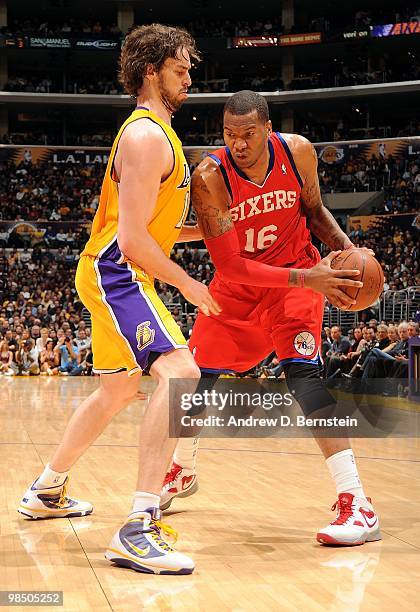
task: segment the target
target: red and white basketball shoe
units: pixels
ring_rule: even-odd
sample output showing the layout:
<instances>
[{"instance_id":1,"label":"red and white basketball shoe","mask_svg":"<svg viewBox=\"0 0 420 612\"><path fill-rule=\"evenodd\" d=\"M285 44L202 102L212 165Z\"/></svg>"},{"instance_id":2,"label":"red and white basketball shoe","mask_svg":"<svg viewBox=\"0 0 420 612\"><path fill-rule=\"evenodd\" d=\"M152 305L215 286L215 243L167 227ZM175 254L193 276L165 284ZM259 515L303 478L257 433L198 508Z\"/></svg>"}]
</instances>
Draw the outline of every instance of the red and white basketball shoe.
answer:
<instances>
[{"instance_id":1,"label":"red and white basketball shoe","mask_svg":"<svg viewBox=\"0 0 420 612\"><path fill-rule=\"evenodd\" d=\"M316 537L318 542L327 545L331 545L354 546L381 539L381 535L379 525L379 519L373 508L370 498L357 498L353 495L349 493L340 494L337 502L333 505L332 510L337 509L337 516L335 520L326 527L318 532Z\"/></svg>"},{"instance_id":2,"label":"red and white basketball shoe","mask_svg":"<svg viewBox=\"0 0 420 612\"><path fill-rule=\"evenodd\" d=\"M174 498L178 497L181 498L187 497L193 495L198 489L198 483L196 474L194 470L183 468L174 462L173 462L170 470L166 475L161 493L161 497L160 510L166 510L170 506Z\"/></svg>"}]
</instances>

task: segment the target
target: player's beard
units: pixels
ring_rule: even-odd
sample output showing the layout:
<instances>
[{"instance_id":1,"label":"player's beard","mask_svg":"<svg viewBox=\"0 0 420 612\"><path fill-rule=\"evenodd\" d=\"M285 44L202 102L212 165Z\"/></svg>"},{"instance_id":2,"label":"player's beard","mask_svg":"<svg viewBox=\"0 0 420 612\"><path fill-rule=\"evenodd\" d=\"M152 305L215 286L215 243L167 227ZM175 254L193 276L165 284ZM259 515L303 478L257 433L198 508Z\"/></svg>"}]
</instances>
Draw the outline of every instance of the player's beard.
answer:
<instances>
[{"instance_id":1,"label":"player's beard","mask_svg":"<svg viewBox=\"0 0 420 612\"><path fill-rule=\"evenodd\" d=\"M159 74L159 85L160 95L163 103L167 109L171 114L175 113L181 106L184 100L181 100L176 96L172 94L166 86L163 78Z\"/></svg>"}]
</instances>

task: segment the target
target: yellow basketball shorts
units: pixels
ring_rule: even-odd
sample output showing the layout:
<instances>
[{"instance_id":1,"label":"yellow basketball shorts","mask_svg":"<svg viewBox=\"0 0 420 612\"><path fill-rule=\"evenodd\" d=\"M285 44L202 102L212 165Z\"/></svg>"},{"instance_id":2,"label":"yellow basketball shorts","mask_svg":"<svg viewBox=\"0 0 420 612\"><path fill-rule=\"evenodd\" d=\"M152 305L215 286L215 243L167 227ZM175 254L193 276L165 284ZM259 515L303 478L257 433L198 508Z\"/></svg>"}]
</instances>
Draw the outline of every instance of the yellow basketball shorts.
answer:
<instances>
[{"instance_id":1,"label":"yellow basketball shorts","mask_svg":"<svg viewBox=\"0 0 420 612\"><path fill-rule=\"evenodd\" d=\"M80 258L76 274L76 288L83 303L90 312L92 321L92 333L93 371L99 373L112 373L125 370L131 375L146 368L152 352L165 353L177 348L187 348L186 342L177 324L158 296L153 286L149 283L140 281L128 262L120 264L108 259L96 258L85 254Z\"/></svg>"}]
</instances>

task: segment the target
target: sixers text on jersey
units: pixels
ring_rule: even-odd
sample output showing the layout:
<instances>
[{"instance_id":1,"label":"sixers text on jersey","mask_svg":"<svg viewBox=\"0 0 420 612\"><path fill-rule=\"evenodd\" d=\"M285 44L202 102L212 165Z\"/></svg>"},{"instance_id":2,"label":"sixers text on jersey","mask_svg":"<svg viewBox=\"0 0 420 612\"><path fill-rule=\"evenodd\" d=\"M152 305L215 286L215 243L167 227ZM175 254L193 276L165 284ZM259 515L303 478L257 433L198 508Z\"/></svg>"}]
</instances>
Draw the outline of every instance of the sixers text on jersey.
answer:
<instances>
[{"instance_id":1,"label":"sixers text on jersey","mask_svg":"<svg viewBox=\"0 0 420 612\"><path fill-rule=\"evenodd\" d=\"M239 240L241 251L241 256L255 259L271 265L284 266L293 264L310 245L310 234L306 226L306 218L302 211L300 197L303 184L286 141L279 132L271 134L268 142L270 158L267 174L262 186L252 182L237 166L227 146L209 154L218 164L232 200L230 208L231 215Z\"/></svg>"}]
</instances>

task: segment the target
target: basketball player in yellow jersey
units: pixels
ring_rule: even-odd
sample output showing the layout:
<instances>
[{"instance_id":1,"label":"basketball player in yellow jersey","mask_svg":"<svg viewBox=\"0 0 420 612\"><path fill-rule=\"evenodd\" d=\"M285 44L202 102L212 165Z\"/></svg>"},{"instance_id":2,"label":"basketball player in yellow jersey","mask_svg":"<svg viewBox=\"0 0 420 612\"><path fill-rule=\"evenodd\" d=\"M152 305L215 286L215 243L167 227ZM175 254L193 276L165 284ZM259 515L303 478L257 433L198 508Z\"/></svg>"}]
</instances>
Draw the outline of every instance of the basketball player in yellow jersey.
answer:
<instances>
[{"instance_id":1,"label":"basketball player in yellow jersey","mask_svg":"<svg viewBox=\"0 0 420 612\"><path fill-rule=\"evenodd\" d=\"M191 559L175 551L161 536L162 530L167 534L174 531L161 523L159 506L161 485L177 440L168 438L169 378L199 378L200 373L175 322L158 297L152 284L155 277L179 288L185 297L205 314L217 314L221 311L204 285L192 279L168 257L176 239L194 239L194 230L182 229L189 202L189 173L179 140L170 124L172 115L186 99L190 80L191 59L199 59L194 41L188 33L180 29L154 24L133 29L127 37L121 55L121 80L129 94L137 98L137 107L121 128L113 145L90 238L81 256L76 277L76 286L82 300L91 313L94 368L100 375L100 387L82 403L70 420L61 443L43 473L26 492L18 511L29 518L44 518L83 516L92 512L92 504L67 497L65 488L69 469L100 434L115 414L125 407L137 391L141 372L147 368L158 383L143 419L139 458L140 470L131 514L113 538L106 553L107 558L118 565L149 573L186 574L193 572L194 564Z\"/></svg>"}]
</instances>

